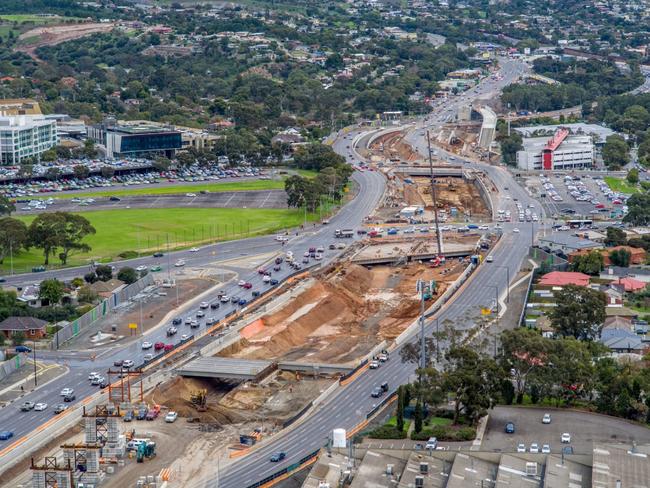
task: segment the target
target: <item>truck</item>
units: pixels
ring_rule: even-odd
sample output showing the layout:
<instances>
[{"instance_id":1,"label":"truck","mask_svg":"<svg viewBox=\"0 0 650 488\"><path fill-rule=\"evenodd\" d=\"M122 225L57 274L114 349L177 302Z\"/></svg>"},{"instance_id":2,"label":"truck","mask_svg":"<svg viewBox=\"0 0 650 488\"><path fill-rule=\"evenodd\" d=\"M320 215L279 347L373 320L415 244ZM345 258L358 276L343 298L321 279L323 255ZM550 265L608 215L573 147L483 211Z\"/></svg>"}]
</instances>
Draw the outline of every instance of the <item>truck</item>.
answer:
<instances>
[{"instance_id":1,"label":"truck","mask_svg":"<svg viewBox=\"0 0 650 488\"><path fill-rule=\"evenodd\" d=\"M337 229L335 232L335 237L340 238L352 238L354 235L354 230L352 229Z\"/></svg>"}]
</instances>

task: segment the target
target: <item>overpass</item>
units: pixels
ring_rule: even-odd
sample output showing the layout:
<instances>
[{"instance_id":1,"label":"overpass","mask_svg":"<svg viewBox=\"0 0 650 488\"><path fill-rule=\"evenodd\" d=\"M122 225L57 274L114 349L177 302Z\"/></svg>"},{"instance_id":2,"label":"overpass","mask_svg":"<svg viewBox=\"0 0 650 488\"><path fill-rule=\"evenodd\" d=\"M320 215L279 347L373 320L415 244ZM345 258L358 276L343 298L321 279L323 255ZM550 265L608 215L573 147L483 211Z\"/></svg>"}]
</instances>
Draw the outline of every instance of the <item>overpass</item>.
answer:
<instances>
[{"instance_id":1,"label":"overpass","mask_svg":"<svg viewBox=\"0 0 650 488\"><path fill-rule=\"evenodd\" d=\"M483 123L482 123L479 135L479 146L484 149L489 149L495 137L496 133L497 115L490 107L482 107L478 109L483 118Z\"/></svg>"}]
</instances>

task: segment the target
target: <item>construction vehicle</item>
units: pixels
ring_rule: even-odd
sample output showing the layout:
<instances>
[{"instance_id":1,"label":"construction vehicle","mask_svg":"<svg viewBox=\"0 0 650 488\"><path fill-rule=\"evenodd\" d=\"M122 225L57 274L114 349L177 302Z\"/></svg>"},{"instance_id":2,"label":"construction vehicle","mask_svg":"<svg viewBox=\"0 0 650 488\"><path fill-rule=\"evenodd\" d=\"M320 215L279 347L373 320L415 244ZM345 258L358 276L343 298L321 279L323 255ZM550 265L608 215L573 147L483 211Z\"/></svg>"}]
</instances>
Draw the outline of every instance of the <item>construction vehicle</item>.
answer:
<instances>
[{"instance_id":1,"label":"construction vehicle","mask_svg":"<svg viewBox=\"0 0 650 488\"><path fill-rule=\"evenodd\" d=\"M145 458L151 459L156 456L155 450L156 444L152 441L148 441L142 443L138 445L137 452L137 456L136 458L138 463L143 463Z\"/></svg>"},{"instance_id":2,"label":"construction vehicle","mask_svg":"<svg viewBox=\"0 0 650 488\"><path fill-rule=\"evenodd\" d=\"M207 389L202 389L200 390L196 390L191 393L190 401L195 408L199 412L203 412L207 411Z\"/></svg>"}]
</instances>

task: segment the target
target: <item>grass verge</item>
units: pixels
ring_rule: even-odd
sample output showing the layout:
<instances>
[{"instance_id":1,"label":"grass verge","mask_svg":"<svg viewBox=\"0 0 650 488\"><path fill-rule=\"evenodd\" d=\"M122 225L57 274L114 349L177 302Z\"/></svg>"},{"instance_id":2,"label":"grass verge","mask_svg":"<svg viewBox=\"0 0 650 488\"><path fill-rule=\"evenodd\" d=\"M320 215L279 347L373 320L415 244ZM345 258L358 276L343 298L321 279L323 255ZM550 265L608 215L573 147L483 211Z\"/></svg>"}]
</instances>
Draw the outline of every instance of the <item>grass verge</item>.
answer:
<instances>
[{"instance_id":1,"label":"grass verge","mask_svg":"<svg viewBox=\"0 0 650 488\"><path fill-rule=\"evenodd\" d=\"M638 186L629 184L626 179L622 178L618 178L607 176L603 179L608 185L612 191L621 193L630 194L637 193L639 190Z\"/></svg>"},{"instance_id":2,"label":"grass verge","mask_svg":"<svg viewBox=\"0 0 650 488\"><path fill-rule=\"evenodd\" d=\"M298 226L303 222L304 212L299 209L192 209L170 208L168 209L132 209L80 212L79 214L87 218L97 231L95 235L88 236L85 240L93 249L87 253L73 254L69 259L68 266L86 265L94 261L107 262L118 259L118 254L127 251L135 251L146 256L157 250L166 250L168 239L170 249L178 249L196 245L263 235ZM13 257L14 273L25 272L43 262L42 252L38 249L32 249ZM1 273L6 274L10 267L10 260L6 258L0 268ZM18 217L29 224L35 216ZM52 264L59 265L59 259L55 256L49 259ZM317 216L308 214L308 220L314 220Z\"/></svg>"}]
</instances>

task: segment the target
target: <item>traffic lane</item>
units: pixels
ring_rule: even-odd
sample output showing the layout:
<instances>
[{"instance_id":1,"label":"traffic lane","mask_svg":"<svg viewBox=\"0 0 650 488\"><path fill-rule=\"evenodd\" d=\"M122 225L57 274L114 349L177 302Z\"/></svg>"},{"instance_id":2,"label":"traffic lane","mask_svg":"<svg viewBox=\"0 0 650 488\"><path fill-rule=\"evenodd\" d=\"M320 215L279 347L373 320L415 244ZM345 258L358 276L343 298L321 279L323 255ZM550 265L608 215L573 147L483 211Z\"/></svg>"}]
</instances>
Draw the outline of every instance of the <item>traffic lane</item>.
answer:
<instances>
[{"instance_id":1,"label":"traffic lane","mask_svg":"<svg viewBox=\"0 0 650 488\"><path fill-rule=\"evenodd\" d=\"M537 408L497 406L489 414L489 421L481 447L482 451L516 452L518 443L525 443L528 450L531 443L536 442L541 448L542 444L549 444L553 453L560 453L563 446L568 445L572 446L576 454L590 454L597 443L609 442L618 443L623 442L632 447L632 442L643 443L650 443L650 430L643 426L612 417L580 411L575 411ZM505 434L505 425L508 421L515 424L515 434ZM561 444L561 438L562 433L571 433L571 444ZM542 424L542 418L545 413L551 413L551 424Z\"/></svg>"}]
</instances>

